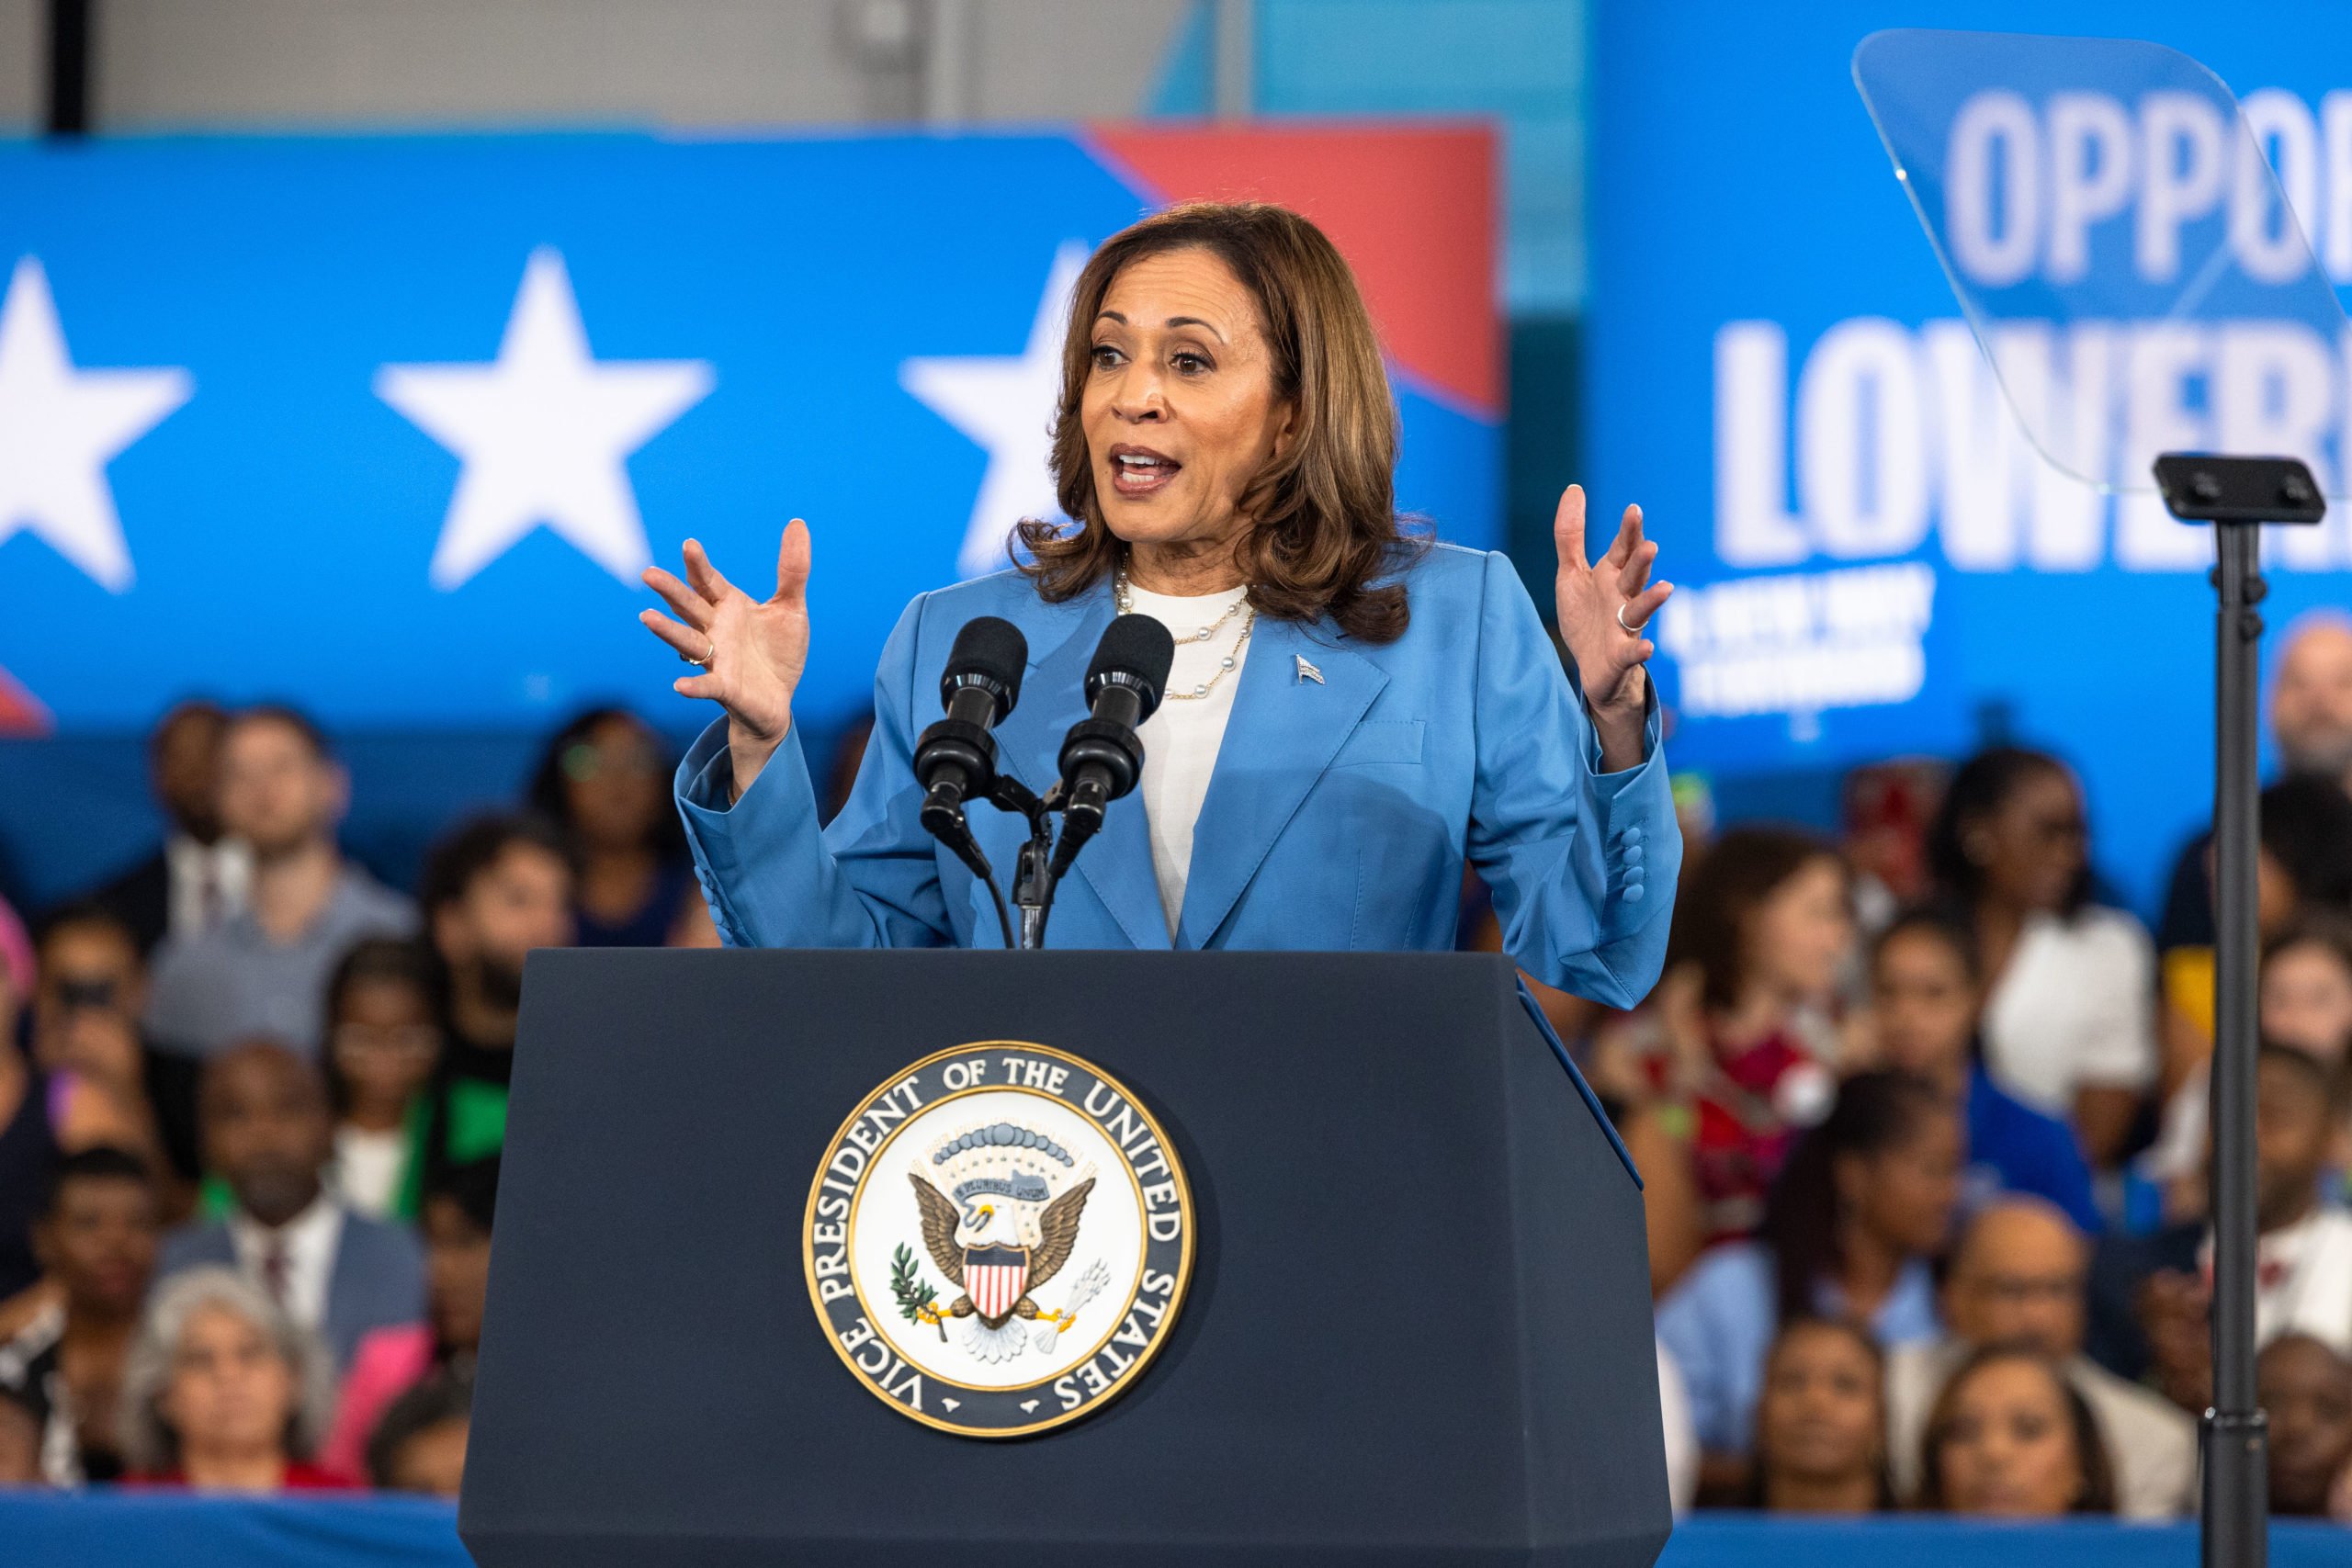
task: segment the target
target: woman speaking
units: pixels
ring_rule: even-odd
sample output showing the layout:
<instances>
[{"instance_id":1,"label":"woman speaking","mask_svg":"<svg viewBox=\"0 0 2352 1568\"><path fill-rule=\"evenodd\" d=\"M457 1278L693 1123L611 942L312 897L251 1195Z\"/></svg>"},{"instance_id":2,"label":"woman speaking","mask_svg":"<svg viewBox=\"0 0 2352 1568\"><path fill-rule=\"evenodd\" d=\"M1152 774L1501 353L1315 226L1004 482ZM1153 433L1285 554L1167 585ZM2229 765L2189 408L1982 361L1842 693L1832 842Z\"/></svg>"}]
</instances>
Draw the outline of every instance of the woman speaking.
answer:
<instances>
[{"instance_id":1,"label":"woman speaking","mask_svg":"<svg viewBox=\"0 0 2352 1568\"><path fill-rule=\"evenodd\" d=\"M676 617L648 609L643 623L699 671L675 688L724 709L680 765L676 794L718 929L730 944L808 947L994 945L998 932L989 890L921 827L913 752L957 630L982 615L1012 620L1029 643L1024 694L997 730L1001 766L1039 792L1051 783L1096 642L1114 615L1137 612L1167 625L1178 649L1165 699L1139 731L1146 753L1136 802L1118 804L1056 898L1048 943L1069 948L1445 949L1453 945L1464 857L1491 888L1509 953L1535 976L1612 1006L1632 1006L1660 969L1681 850L1645 671L1647 623L1669 594L1633 507L1598 565L1587 564L1583 492L1569 487L1555 514L1557 619L1575 667L1572 683L1506 558L1416 539L1400 529L1392 497L1398 423L1371 321L1344 259L1312 223L1277 206L1195 204L1145 219L1102 245L1076 283L1051 458L1067 525L1021 521L1022 567L919 596L889 637L876 676L875 728L848 804L822 826L791 712L808 648L809 534L797 518L784 531L774 595L762 601L733 586L690 540L684 581L656 568L645 576ZM1027 827L1016 816L973 810L972 830L994 863L1009 865Z\"/></svg>"}]
</instances>

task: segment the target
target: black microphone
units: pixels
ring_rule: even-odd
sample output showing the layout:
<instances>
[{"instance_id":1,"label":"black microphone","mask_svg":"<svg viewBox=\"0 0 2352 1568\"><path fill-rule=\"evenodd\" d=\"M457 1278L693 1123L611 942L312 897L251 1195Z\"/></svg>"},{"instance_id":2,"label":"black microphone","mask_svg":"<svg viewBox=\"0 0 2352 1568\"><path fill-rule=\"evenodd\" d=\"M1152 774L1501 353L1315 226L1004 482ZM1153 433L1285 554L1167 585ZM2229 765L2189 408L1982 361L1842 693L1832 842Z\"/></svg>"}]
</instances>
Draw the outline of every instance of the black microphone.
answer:
<instances>
[{"instance_id":1,"label":"black microphone","mask_svg":"<svg viewBox=\"0 0 2352 1568\"><path fill-rule=\"evenodd\" d=\"M1172 663L1175 642L1167 628L1153 617L1132 614L1117 616L1103 634L1085 679L1084 690L1091 714L1069 729L1060 753L1064 821L1050 869L1056 880L1066 873L1080 849L1102 827L1108 803L1132 791L1140 777L1144 751L1136 731L1159 707Z\"/></svg>"},{"instance_id":2,"label":"black microphone","mask_svg":"<svg viewBox=\"0 0 2352 1568\"><path fill-rule=\"evenodd\" d=\"M964 800L986 796L995 784L996 746L990 731L1017 704L1027 658L1026 640L1017 626L1001 618L989 616L974 619L960 629L941 679L941 698L947 716L927 728L920 737L913 759L914 773L927 794L919 815L922 825L967 861L976 853L963 818Z\"/></svg>"}]
</instances>

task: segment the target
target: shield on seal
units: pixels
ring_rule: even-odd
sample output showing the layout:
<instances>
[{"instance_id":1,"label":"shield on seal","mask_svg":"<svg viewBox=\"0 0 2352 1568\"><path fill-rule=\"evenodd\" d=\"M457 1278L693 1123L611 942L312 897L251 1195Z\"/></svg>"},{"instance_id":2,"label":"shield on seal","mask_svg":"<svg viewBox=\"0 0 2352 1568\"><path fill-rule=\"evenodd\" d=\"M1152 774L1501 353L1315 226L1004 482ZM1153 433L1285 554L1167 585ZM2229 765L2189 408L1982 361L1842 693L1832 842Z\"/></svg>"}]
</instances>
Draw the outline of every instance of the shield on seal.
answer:
<instances>
[{"instance_id":1,"label":"shield on seal","mask_svg":"<svg viewBox=\"0 0 2352 1568\"><path fill-rule=\"evenodd\" d=\"M1023 1295L1029 1269L1029 1249L1002 1247L990 1247L966 1250L964 1286L980 1317L992 1323L1008 1315Z\"/></svg>"}]
</instances>

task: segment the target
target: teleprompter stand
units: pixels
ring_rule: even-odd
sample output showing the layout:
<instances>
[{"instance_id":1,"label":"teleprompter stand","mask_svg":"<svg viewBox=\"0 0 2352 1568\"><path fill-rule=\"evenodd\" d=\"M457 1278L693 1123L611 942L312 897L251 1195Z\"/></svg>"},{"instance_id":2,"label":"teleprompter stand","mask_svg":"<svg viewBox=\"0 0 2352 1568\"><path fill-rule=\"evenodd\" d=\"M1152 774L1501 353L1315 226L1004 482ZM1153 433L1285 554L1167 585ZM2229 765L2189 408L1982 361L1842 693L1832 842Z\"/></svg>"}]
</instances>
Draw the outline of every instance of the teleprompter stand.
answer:
<instances>
[{"instance_id":1,"label":"teleprompter stand","mask_svg":"<svg viewBox=\"0 0 2352 1568\"><path fill-rule=\"evenodd\" d=\"M1640 1192L1619 1145L1500 959L1485 955L1139 953L549 951L530 957L460 1533L483 1568L793 1563L987 1568L1537 1564L1648 1568L1669 1531ZM1087 1419L1024 1438L980 1440L919 1426L876 1397L837 1359L804 1282L800 1233L811 1182L842 1121L876 1087L931 1052L990 1039L1037 1043L1081 1056L1125 1082L1161 1122L1191 1180L1198 1237L1191 1287L1165 1349L1124 1395Z\"/></svg>"},{"instance_id":2,"label":"teleprompter stand","mask_svg":"<svg viewBox=\"0 0 2352 1568\"><path fill-rule=\"evenodd\" d=\"M2166 508L2182 521L2211 523L2216 537L2216 768L2214 807L2216 949L2216 1038L2211 1067L2212 1161L2211 1184L2215 1259L2211 1312L2213 1404L2203 1417L2203 1562L2207 1568L2260 1568L2267 1557L2267 1417L2258 1405L2256 1381L2256 1164L2255 1109L2257 1041L2258 660L2263 621L2256 608L2267 590L2260 573L2260 526L2266 523L2318 524L2326 505L2305 464L2293 458L2167 454L2155 460L2154 471Z\"/></svg>"}]
</instances>

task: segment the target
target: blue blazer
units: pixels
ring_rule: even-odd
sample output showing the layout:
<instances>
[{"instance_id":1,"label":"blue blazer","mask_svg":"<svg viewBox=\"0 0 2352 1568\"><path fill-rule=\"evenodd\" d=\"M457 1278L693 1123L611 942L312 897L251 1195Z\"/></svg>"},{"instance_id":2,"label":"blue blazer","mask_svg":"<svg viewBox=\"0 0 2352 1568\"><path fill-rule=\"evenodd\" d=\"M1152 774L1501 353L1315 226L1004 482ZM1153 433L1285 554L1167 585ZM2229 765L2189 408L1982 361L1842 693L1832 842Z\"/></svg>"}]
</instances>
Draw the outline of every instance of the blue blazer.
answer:
<instances>
[{"instance_id":1,"label":"blue blazer","mask_svg":"<svg viewBox=\"0 0 2352 1568\"><path fill-rule=\"evenodd\" d=\"M330 1353L337 1379L348 1366L360 1339L376 1329L418 1323L424 1316L425 1305L424 1262L421 1247L408 1227L379 1221L346 1209L329 1277L320 1337ZM187 1224L164 1238L156 1271L159 1280L195 1266L212 1264L239 1267L233 1240L228 1223L217 1220Z\"/></svg>"},{"instance_id":2,"label":"blue blazer","mask_svg":"<svg viewBox=\"0 0 2352 1568\"><path fill-rule=\"evenodd\" d=\"M1327 618L1312 626L1259 618L1200 817L1178 928L1171 935L1162 910L1140 795L1119 800L1058 892L1046 935L1052 948L1444 950L1454 946L1465 859L1491 887L1508 952L1538 978L1616 1007L1632 1006L1652 987L1661 966L1681 850L1653 705L1640 766L1603 775L1589 717L1514 570L1504 557L1439 545L1407 570L1410 629L1387 645L1349 639ZM797 729L733 805L724 719L706 729L680 765L675 789L700 879L722 939L732 946L997 946L1001 941L986 887L919 826L914 738L939 713L938 679L957 630L975 615L1001 615L1023 628L1031 658L1018 705L999 728L1000 766L1040 794L1055 782L1064 731L1085 714L1081 679L1114 610L1108 584L1062 604L1045 604L1023 577L1008 571L919 596L889 637L876 673L875 728L847 806L823 826ZM1008 886L1024 825L984 805L970 811L976 836Z\"/></svg>"}]
</instances>

